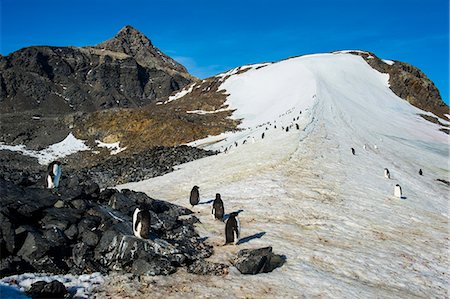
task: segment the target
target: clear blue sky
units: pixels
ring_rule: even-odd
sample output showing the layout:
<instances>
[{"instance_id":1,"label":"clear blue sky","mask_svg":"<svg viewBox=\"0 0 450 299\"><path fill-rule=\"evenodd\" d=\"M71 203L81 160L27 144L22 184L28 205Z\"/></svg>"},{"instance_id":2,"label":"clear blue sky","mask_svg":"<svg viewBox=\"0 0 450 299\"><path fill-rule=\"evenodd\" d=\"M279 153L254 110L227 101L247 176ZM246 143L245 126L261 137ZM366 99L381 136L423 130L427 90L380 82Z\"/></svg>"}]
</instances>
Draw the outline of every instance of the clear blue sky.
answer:
<instances>
[{"instance_id":1,"label":"clear blue sky","mask_svg":"<svg viewBox=\"0 0 450 299\"><path fill-rule=\"evenodd\" d=\"M368 1L330 0L289 1L241 0L207 0L189 1L185 0L125 1L110 0L106 1L85 0L77 1L51 0L1 0L1 44L0 53L4 55L26 46L35 45L72 45L76 46L93 45L112 37L125 25L131 25L148 36L157 47L186 66L191 73L201 78L207 77L239 65L268 61L274 61L303 54L327 52L342 49L363 49L373 52L381 58L398 60L410 63L422 69L435 83L445 101L449 103L449 0L372 0Z\"/></svg>"}]
</instances>

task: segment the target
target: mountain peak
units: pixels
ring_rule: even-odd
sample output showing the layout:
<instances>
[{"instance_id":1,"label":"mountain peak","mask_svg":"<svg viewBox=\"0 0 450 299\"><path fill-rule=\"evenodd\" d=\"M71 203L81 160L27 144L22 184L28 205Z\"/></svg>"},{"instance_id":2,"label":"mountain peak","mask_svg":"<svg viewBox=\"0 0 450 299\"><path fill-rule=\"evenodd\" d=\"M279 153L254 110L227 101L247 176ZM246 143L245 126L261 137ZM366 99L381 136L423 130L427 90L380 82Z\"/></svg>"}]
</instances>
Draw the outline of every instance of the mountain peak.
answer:
<instances>
[{"instance_id":1,"label":"mountain peak","mask_svg":"<svg viewBox=\"0 0 450 299\"><path fill-rule=\"evenodd\" d=\"M101 43L95 46L95 48L110 50L110 51L124 53L133 57L142 65L147 67L168 70L172 70L183 73L186 76L190 76L185 68L180 64L165 54L153 45L149 38L141 32L130 25L126 25L112 38Z\"/></svg>"},{"instance_id":2,"label":"mountain peak","mask_svg":"<svg viewBox=\"0 0 450 299\"><path fill-rule=\"evenodd\" d=\"M141 32L133 27L129 25L126 25L118 32L114 38L115 39L119 39L129 44L134 43L136 42L142 46L152 46L150 39L149 39Z\"/></svg>"}]
</instances>

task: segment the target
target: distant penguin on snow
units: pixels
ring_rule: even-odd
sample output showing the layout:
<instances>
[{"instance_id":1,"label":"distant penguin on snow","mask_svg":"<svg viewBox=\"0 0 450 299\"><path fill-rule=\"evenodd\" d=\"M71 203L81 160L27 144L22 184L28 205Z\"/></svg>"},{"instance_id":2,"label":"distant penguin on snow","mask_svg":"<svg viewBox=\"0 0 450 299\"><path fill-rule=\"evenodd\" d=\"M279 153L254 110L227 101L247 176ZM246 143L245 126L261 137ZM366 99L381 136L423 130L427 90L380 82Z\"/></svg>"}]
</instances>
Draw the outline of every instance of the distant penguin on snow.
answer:
<instances>
[{"instance_id":1,"label":"distant penguin on snow","mask_svg":"<svg viewBox=\"0 0 450 299\"><path fill-rule=\"evenodd\" d=\"M240 225L239 221L237 217L238 213L235 212L231 213L226 223L225 229L225 233L226 239L225 245L228 244L232 243L236 244L238 241L240 233Z\"/></svg>"},{"instance_id":2,"label":"distant penguin on snow","mask_svg":"<svg viewBox=\"0 0 450 299\"><path fill-rule=\"evenodd\" d=\"M423 173L422 169L419 169L419 175L421 175L422 177Z\"/></svg>"},{"instance_id":3,"label":"distant penguin on snow","mask_svg":"<svg viewBox=\"0 0 450 299\"><path fill-rule=\"evenodd\" d=\"M264 139L265 135L264 131L261 136L262 139Z\"/></svg>"},{"instance_id":4,"label":"distant penguin on snow","mask_svg":"<svg viewBox=\"0 0 450 299\"><path fill-rule=\"evenodd\" d=\"M58 187L61 175L61 162L57 161L54 161L49 164L47 168L46 179L46 188L50 189Z\"/></svg>"},{"instance_id":5,"label":"distant penguin on snow","mask_svg":"<svg viewBox=\"0 0 450 299\"><path fill-rule=\"evenodd\" d=\"M402 190L400 185L398 184L397 183L394 189L394 196L400 198L402 198Z\"/></svg>"},{"instance_id":6,"label":"distant penguin on snow","mask_svg":"<svg viewBox=\"0 0 450 299\"><path fill-rule=\"evenodd\" d=\"M191 191L190 196L190 203L192 206L193 207L199 203L199 188L198 186L194 186Z\"/></svg>"},{"instance_id":7,"label":"distant penguin on snow","mask_svg":"<svg viewBox=\"0 0 450 299\"><path fill-rule=\"evenodd\" d=\"M353 148L351 148L352 154L355 155L355 149Z\"/></svg>"},{"instance_id":8,"label":"distant penguin on snow","mask_svg":"<svg viewBox=\"0 0 450 299\"><path fill-rule=\"evenodd\" d=\"M224 212L224 207L222 199L221 201L221 196L218 192L216 195L216 197L213 203L212 210L212 214L214 218L219 220L221 221L223 220Z\"/></svg>"},{"instance_id":9,"label":"distant penguin on snow","mask_svg":"<svg viewBox=\"0 0 450 299\"><path fill-rule=\"evenodd\" d=\"M386 168L384 168L384 177L388 179L390 179L390 173L388 169Z\"/></svg>"},{"instance_id":10,"label":"distant penguin on snow","mask_svg":"<svg viewBox=\"0 0 450 299\"><path fill-rule=\"evenodd\" d=\"M146 205L142 205L138 208L136 208L133 214L133 231L135 236L142 239L149 239L150 233L150 223L151 225L150 217L150 213L148 208Z\"/></svg>"}]
</instances>

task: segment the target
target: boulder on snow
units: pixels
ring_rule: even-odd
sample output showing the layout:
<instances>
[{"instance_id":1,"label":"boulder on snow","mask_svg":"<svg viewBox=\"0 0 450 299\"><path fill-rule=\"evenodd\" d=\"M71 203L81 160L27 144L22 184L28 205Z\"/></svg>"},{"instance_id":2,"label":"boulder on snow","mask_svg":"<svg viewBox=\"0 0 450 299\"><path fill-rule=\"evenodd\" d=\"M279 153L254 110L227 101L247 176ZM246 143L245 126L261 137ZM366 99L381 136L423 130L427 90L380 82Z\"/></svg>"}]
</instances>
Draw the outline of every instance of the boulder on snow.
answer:
<instances>
[{"instance_id":1,"label":"boulder on snow","mask_svg":"<svg viewBox=\"0 0 450 299\"><path fill-rule=\"evenodd\" d=\"M272 253L272 247L263 247L265 248L253 249L244 249L239 251L237 257L233 261L233 265L243 274L250 274L267 273L272 271L276 268L281 267L284 263L286 259L285 256Z\"/></svg>"},{"instance_id":2,"label":"boulder on snow","mask_svg":"<svg viewBox=\"0 0 450 299\"><path fill-rule=\"evenodd\" d=\"M51 281L53 282L39 281L32 284L30 289L26 293L33 298L64 298L68 293L66 287L60 282L56 280Z\"/></svg>"}]
</instances>

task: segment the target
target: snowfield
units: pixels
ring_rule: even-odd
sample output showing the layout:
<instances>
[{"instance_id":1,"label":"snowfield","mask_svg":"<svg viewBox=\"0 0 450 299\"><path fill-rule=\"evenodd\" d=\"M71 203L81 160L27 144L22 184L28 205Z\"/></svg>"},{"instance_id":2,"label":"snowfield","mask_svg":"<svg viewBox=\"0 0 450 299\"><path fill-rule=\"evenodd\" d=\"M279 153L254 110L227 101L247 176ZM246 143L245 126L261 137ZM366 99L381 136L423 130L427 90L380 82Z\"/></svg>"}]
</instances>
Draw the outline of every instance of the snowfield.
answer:
<instances>
[{"instance_id":1,"label":"snowfield","mask_svg":"<svg viewBox=\"0 0 450 299\"><path fill-rule=\"evenodd\" d=\"M85 151L91 149L86 145L84 140L77 139L72 133L70 133L65 139L58 143L53 144L44 149L39 151L35 150L26 149L25 145L7 145L0 143L0 150L7 150L20 152L24 155L34 157L38 159L39 164L46 165L55 160L61 158L65 157L80 151Z\"/></svg>"},{"instance_id":2,"label":"snowfield","mask_svg":"<svg viewBox=\"0 0 450 299\"><path fill-rule=\"evenodd\" d=\"M241 131L213 136L190 143L195 146L218 150L222 153L182 165L174 172L145 181L117 186L147 193L150 197L163 199L189 207L188 196L193 185L198 185L203 203L213 200L216 192L222 195L226 213L240 210L241 242L238 246L224 246L224 224L212 219L210 204L199 204L194 209L202 223L198 225L199 232L216 250L210 260L227 263L240 249L273 246L274 252L287 256L286 264L271 273L255 275L242 275L234 267L226 277L200 277L181 271L169 277L145 278L152 283L134 283L129 289L137 288L156 297L190 298L223 296L245 298L448 298L449 264L448 187L435 179L449 180L448 161L449 156L448 135L440 131L438 126L416 115L423 112L398 97L388 88L388 75L373 70L361 57L343 52L298 57L250 69L243 73L234 73L222 82L220 89L226 89L228 109L237 109L231 117L242 120ZM107 279L100 297L112 296L120 278ZM395 184L400 184L403 190L403 199L393 197ZM383 177L383 168L389 168L391 180ZM418 174L419 168L423 170L423 177Z\"/></svg>"}]
</instances>

